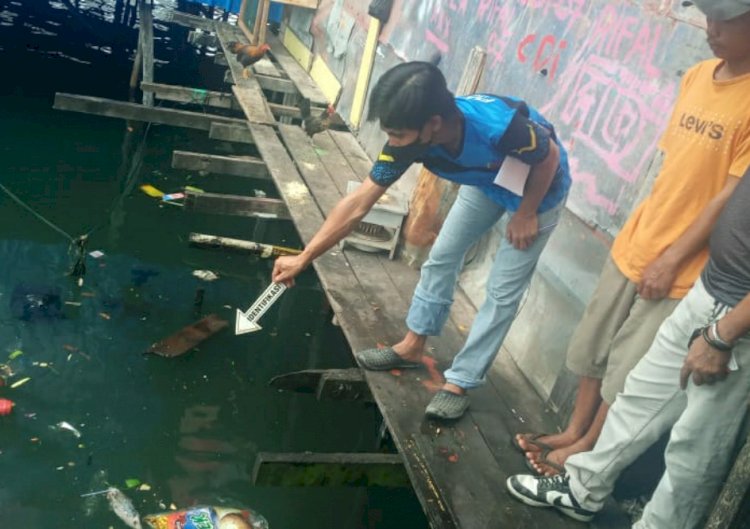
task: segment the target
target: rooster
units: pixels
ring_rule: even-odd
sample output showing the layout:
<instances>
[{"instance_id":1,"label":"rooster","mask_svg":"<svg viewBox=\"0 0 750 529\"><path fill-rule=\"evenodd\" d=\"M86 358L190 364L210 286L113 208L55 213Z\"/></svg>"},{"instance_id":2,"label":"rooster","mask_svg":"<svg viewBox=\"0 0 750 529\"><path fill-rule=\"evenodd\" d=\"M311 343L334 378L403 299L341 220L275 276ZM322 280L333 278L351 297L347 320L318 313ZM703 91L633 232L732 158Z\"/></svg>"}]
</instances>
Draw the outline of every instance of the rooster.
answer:
<instances>
[{"instance_id":1,"label":"rooster","mask_svg":"<svg viewBox=\"0 0 750 529\"><path fill-rule=\"evenodd\" d=\"M236 41L228 42L228 47L231 52L235 54L236 60L243 65L243 78L249 78L249 73L247 68L258 61L265 56L266 52L270 51L270 47L268 44L264 44L257 46L246 44Z\"/></svg>"},{"instance_id":2,"label":"rooster","mask_svg":"<svg viewBox=\"0 0 750 529\"><path fill-rule=\"evenodd\" d=\"M312 112L309 99L304 99L299 103L302 119L302 125L306 133L311 137L318 133L328 129L348 131L349 130L344 120L336 111L333 105L329 105L317 115L312 115Z\"/></svg>"}]
</instances>

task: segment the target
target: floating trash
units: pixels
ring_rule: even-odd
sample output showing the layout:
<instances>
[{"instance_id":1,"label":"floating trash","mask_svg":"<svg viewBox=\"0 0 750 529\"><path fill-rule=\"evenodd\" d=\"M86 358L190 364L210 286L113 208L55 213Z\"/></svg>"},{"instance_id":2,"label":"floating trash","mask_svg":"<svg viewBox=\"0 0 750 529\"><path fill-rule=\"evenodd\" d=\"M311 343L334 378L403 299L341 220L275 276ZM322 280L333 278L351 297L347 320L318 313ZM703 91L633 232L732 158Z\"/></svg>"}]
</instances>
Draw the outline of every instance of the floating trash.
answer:
<instances>
[{"instance_id":1,"label":"floating trash","mask_svg":"<svg viewBox=\"0 0 750 529\"><path fill-rule=\"evenodd\" d=\"M80 438L82 435L80 431L66 421L62 421L50 428L61 430L65 430L71 432L76 438Z\"/></svg>"},{"instance_id":2,"label":"floating trash","mask_svg":"<svg viewBox=\"0 0 750 529\"><path fill-rule=\"evenodd\" d=\"M207 281L213 281L219 278L217 274L209 270L193 270L192 275L202 280Z\"/></svg>"},{"instance_id":3,"label":"floating trash","mask_svg":"<svg viewBox=\"0 0 750 529\"><path fill-rule=\"evenodd\" d=\"M13 383L10 387L12 389L18 388L28 382L31 378L32 377L25 377Z\"/></svg>"},{"instance_id":4,"label":"floating trash","mask_svg":"<svg viewBox=\"0 0 750 529\"><path fill-rule=\"evenodd\" d=\"M268 524L264 517L252 510L219 506L199 506L186 509L148 515L143 518L146 524L155 529L268 529Z\"/></svg>"},{"instance_id":5,"label":"floating trash","mask_svg":"<svg viewBox=\"0 0 750 529\"><path fill-rule=\"evenodd\" d=\"M132 529L142 529L140 517L131 500L125 494L115 487L110 487L106 492L106 496L111 509L125 524Z\"/></svg>"},{"instance_id":6,"label":"floating trash","mask_svg":"<svg viewBox=\"0 0 750 529\"><path fill-rule=\"evenodd\" d=\"M14 402L8 399L0 398L0 416L6 416L10 415L15 404Z\"/></svg>"}]
</instances>

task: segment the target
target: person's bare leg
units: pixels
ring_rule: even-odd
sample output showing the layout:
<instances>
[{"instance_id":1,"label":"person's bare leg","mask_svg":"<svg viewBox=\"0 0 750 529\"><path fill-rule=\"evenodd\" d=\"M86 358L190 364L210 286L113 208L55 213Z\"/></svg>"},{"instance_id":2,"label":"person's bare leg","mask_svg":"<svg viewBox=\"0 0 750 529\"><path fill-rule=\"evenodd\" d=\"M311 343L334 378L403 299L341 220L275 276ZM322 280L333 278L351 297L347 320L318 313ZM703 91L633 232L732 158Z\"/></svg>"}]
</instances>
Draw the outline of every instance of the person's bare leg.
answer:
<instances>
[{"instance_id":1,"label":"person's bare leg","mask_svg":"<svg viewBox=\"0 0 750 529\"><path fill-rule=\"evenodd\" d=\"M602 400L600 404L597 412L588 430L579 440L568 446L559 448L552 451L547 455L547 460L560 466L563 466L568 457L575 454L592 450L601 433L610 406L607 402ZM557 469L538 461L539 452L530 454L530 459L535 468L542 474L550 476L558 473Z\"/></svg>"},{"instance_id":2,"label":"person's bare leg","mask_svg":"<svg viewBox=\"0 0 750 529\"><path fill-rule=\"evenodd\" d=\"M427 337L422 335L417 334L410 330L409 330L401 341L392 346L394 352L405 360L416 362L420 361L426 344Z\"/></svg>"},{"instance_id":3,"label":"person's bare leg","mask_svg":"<svg viewBox=\"0 0 750 529\"><path fill-rule=\"evenodd\" d=\"M536 441L547 445L555 449L571 446L585 436L596 416L602 402L601 395L602 380L598 378L586 377L581 377L572 415L566 429L561 433L540 437ZM526 441L523 434L518 434L516 438L519 444L527 453L527 458L532 459L528 454L540 451L539 447Z\"/></svg>"}]
</instances>

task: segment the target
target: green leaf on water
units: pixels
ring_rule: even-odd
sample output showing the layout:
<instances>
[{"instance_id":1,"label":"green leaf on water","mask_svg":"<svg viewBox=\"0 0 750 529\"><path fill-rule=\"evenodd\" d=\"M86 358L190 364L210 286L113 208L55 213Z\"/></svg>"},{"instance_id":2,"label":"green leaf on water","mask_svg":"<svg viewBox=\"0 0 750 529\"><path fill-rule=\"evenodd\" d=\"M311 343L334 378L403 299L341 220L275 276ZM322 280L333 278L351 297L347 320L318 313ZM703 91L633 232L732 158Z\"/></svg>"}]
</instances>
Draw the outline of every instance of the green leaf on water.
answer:
<instances>
[{"instance_id":1,"label":"green leaf on water","mask_svg":"<svg viewBox=\"0 0 750 529\"><path fill-rule=\"evenodd\" d=\"M8 360L12 360L24 354L23 353L21 350L13 350L15 351L11 352L8 358L10 359Z\"/></svg>"},{"instance_id":2,"label":"green leaf on water","mask_svg":"<svg viewBox=\"0 0 750 529\"><path fill-rule=\"evenodd\" d=\"M134 488L141 484L140 480L136 478L129 478L125 480L125 484L127 488Z\"/></svg>"}]
</instances>

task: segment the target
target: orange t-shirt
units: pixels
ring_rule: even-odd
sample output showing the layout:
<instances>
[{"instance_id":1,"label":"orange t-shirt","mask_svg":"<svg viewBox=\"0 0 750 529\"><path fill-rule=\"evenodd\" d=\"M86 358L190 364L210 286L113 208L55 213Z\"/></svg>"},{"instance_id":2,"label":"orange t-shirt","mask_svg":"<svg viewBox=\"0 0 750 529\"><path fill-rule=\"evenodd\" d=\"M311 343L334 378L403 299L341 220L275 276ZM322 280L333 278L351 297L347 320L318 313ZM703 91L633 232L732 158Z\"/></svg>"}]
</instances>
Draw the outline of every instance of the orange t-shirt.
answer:
<instances>
[{"instance_id":1,"label":"orange t-shirt","mask_svg":"<svg viewBox=\"0 0 750 529\"><path fill-rule=\"evenodd\" d=\"M714 72L723 61L714 59L695 64L684 76L671 119L659 145L664 154L664 161L650 194L631 215L614 241L611 252L612 258L622 273L631 281L640 283L644 268L676 241L695 220L708 203L723 189L730 175L741 177L750 165L750 73L727 81L714 81ZM669 293L669 298L682 298L696 281L707 260L708 251L705 247L681 268Z\"/></svg>"}]
</instances>

